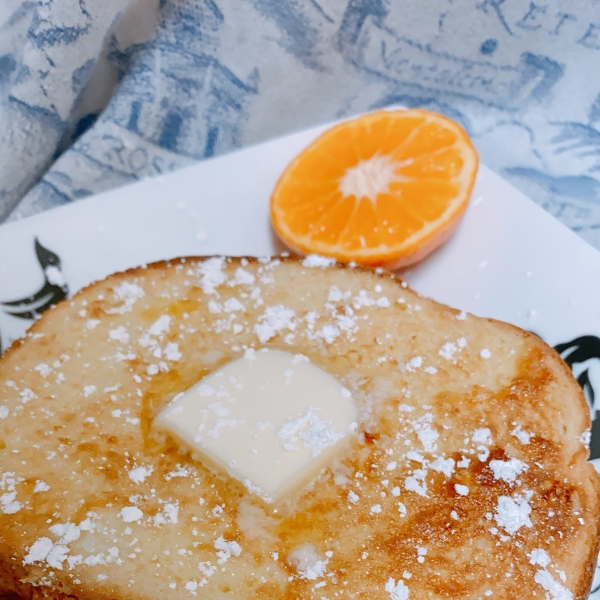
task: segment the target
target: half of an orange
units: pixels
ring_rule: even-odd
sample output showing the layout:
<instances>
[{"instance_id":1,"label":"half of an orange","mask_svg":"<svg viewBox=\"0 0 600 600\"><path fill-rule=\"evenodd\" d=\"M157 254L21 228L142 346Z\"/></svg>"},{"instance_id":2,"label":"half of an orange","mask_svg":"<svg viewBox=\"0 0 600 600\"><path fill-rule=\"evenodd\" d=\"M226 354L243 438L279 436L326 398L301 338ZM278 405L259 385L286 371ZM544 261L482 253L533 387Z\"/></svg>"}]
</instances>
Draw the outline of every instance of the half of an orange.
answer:
<instances>
[{"instance_id":1,"label":"half of an orange","mask_svg":"<svg viewBox=\"0 0 600 600\"><path fill-rule=\"evenodd\" d=\"M323 134L293 160L279 179L271 198L271 218L275 231L287 245L301 254L313 253L332 257L340 261L395 269L416 263L444 243L454 231L469 201L478 168L478 155L468 135L460 125L441 115L423 110L382 110L336 125Z\"/></svg>"}]
</instances>

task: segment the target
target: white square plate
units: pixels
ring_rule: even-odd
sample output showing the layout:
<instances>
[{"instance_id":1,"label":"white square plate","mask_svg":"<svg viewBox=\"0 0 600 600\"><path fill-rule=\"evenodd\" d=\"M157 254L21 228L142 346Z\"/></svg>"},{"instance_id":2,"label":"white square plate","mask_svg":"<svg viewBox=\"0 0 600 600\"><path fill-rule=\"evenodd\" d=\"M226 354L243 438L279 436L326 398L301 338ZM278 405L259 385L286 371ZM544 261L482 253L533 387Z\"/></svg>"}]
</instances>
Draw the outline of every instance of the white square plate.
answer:
<instances>
[{"instance_id":1,"label":"white square plate","mask_svg":"<svg viewBox=\"0 0 600 600\"><path fill-rule=\"evenodd\" d=\"M278 177L289 161L328 126L321 126L201 163L177 172L118 189L17 222L0 227L0 333L4 348L23 333L43 307L113 272L154 261L186 255L269 255L283 251L269 227L269 197ZM600 254L502 179L486 168L481 166L470 206L455 236L441 250L421 264L403 274L413 289L442 302L478 315L500 319L533 331L559 349L585 389L594 418L598 407L594 405L594 388L600 393ZM600 458L600 417L593 428L592 458ZM597 575L594 587L599 590L600 579ZM591 597L600 600L600 590Z\"/></svg>"}]
</instances>

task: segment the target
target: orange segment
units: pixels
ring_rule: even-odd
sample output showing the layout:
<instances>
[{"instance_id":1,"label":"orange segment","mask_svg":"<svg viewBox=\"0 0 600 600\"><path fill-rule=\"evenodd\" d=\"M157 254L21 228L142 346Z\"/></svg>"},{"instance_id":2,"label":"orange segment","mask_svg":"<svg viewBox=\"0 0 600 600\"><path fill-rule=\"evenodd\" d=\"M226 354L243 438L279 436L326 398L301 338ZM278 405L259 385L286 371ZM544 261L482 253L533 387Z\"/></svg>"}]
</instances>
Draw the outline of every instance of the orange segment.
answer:
<instances>
[{"instance_id":1,"label":"orange segment","mask_svg":"<svg viewBox=\"0 0 600 600\"><path fill-rule=\"evenodd\" d=\"M346 227L339 237L338 242L343 248L352 251L364 248L376 246L380 243L380 236L378 230L377 217L372 204L368 199L362 198L357 203L354 199L354 209Z\"/></svg>"},{"instance_id":2,"label":"orange segment","mask_svg":"<svg viewBox=\"0 0 600 600\"><path fill-rule=\"evenodd\" d=\"M466 132L456 123L441 115L422 110L382 110L332 127L295 158L280 177L271 197L271 217L274 228L284 242L300 253L314 253L333 257L340 261L395 268L412 264L423 258L448 239L466 208L473 187L478 166L478 155Z\"/></svg>"}]
</instances>

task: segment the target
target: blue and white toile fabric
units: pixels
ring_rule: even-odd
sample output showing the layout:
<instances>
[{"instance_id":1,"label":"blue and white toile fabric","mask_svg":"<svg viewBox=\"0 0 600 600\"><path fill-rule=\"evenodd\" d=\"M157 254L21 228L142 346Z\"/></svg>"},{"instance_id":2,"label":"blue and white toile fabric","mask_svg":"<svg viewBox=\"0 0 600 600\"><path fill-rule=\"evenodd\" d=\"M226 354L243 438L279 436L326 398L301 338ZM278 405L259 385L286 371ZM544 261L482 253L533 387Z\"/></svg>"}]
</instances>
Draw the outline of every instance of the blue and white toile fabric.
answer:
<instances>
[{"instance_id":1,"label":"blue and white toile fabric","mask_svg":"<svg viewBox=\"0 0 600 600\"><path fill-rule=\"evenodd\" d=\"M177 169L181 166L321 122L393 104L421 106L447 114L464 125L476 142L484 162L600 249L600 0L267 0L1 0L0 5L0 220L19 218L123 184Z\"/></svg>"}]
</instances>

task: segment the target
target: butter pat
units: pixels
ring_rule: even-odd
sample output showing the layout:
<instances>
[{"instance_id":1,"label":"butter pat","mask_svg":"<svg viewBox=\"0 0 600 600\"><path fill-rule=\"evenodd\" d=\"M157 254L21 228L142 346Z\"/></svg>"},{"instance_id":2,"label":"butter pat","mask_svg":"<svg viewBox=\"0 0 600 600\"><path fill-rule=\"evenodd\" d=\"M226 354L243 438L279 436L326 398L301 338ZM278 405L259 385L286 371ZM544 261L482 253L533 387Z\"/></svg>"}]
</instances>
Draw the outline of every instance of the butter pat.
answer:
<instances>
[{"instance_id":1,"label":"butter pat","mask_svg":"<svg viewBox=\"0 0 600 600\"><path fill-rule=\"evenodd\" d=\"M351 394L335 377L313 364L304 355L295 355L277 350L264 349L257 352L248 350L243 358L232 361L204 378L197 384L174 398L155 419L154 428L169 433L212 465L222 468L267 502L273 502L317 474L346 443L356 428L357 408Z\"/></svg>"}]
</instances>

